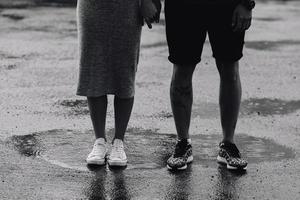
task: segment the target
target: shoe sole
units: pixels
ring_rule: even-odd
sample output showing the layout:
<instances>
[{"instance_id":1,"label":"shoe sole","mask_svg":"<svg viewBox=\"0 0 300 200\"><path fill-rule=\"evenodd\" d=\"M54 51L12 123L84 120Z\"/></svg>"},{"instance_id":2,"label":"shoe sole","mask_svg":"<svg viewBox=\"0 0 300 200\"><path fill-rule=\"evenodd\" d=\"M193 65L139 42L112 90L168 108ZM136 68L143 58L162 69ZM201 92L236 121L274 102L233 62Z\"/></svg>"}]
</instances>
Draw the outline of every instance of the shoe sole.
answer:
<instances>
[{"instance_id":1,"label":"shoe sole","mask_svg":"<svg viewBox=\"0 0 300 200\"><path fill-rule=\"evenodd\" d=\"M105 164L105 159L101 160L89 160L91 161L86 160L87 164L90 165L105 165L106 163Z\"/></svg>"},{"instance_id":2,"label":"shoe sole","mask_svg":"<svg viewBox=\"0 0 300 200\"><path fill-rule=\"evenodd\" d=\"M231 166L228 164L226 159L222 157L221 158L218 154L217 158L217 162L220 164L226 165L227 169L232 170L246 170L247 168L247 166L243 167L245 168L239 167L241 168Z\"/></svg>"},{"instance_id":3,"label":"shoe sole","mask_svg":"<svg viewBox=\"0 0 300 200\"><path fill-rule=\"evenodd\" d=\"M188 164L192 163L193 159L193 156L189 156L191 157L188 157L186 164L186 165L183 166L179 168L174 168L170 167L167 163L167 168L170 170L185 170L187 167L187 163Z\"/></svg>"},{"instance_id":4,"label":"shoe sole","mask_svg":"<svg viewBox=\"0 0 300 200\"><path fill-rule=\"evenodd\" d=\"M127 160L122 161L118 161L108 160L109 167L110 166L118 166L122 167L123 166L127 166Z\"/></svg>"}]
</instances>

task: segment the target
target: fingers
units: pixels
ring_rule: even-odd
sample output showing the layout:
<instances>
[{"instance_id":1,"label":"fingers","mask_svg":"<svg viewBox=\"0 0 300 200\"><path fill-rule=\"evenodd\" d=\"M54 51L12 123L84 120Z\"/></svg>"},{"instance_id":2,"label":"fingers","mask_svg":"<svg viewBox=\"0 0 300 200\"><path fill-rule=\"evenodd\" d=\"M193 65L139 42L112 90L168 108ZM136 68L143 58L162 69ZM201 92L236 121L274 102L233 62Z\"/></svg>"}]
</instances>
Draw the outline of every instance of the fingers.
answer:
<instances>
[{"instance_id":1,"label":"fingers","mask_svg":"<svg viewBox=\"0 0 300 200\"><path fill-rule=\"evenodd\" d=\"M245 20L243 25L243 29L241 30L247 30L249 27L249 20Z\"/></svg>"},{"instance_id":2,"label":"fingers","mask_svg":"<svg viewBox=\"0 0 300 200\"><path fill-rule=\"evenodd\" d=\"M160 11L156 14L155 18L155 22L158 23L160 22Z\"/></svg>"},{"instance_id":3,"label":"fingers","mask_svg":"<svg viewBox=\"0 0 300 200\"><path fill-rule=\"evenodd\" d=\"M143 8L142 13L143 18L144 16L144 21L145 21L149 29L152 29L152 23L157 22L155 23L159 23L160 13L158 9L156 8L154 4L147 5L150 7L147 7Z\"/></svg>"},{"instance_id":4,"label":"fingers","mask_svg":"<svg viewBox=\"0 0 300 200\"><path fill-rule=\"evenodd\" d=\"M242 30L243 24L243 20L241 18L237 17L233 31L236 32L240 32Z\"/></svg>"},{"instance_id":5,"label":"fingers","mask_svg":"<svg viewBox=\"0 0 300 200\"><path fill-rule=\"evenodd\" d=\"M237 23L238 19L238 15L235 11L233 14L232 21L232 27L235 27Z\"/></svg>"},{"instance_id":6,"label":"fingers","mask_svg":"<svg viewBox=\"0 0 300 200\"><path fill-rule=\"evenodd\" d=\"M145 18L145 21L149 29L152 29L152 23L157 22L155 23L159 23L160 13L157 14L157 12L155 15L151 17Z\"/></svg>"},{"instance_id":7,"label":"fingers","mask_svg":"<svg viewBox=\"0 0 300 200\"><path fill-rule=\"evenodd\" d=\"M152 28L151 20L149 18L145 18L145 21L149 29L153 29Z\"/></svg>"},{"instance_id":8,"label":"fingers","mask_svg":"<svg viewBox=\"0 0 300 200\"><path fill-rule=\"evenodd\" d=\"M245 30L248 30L249 29L251 25L251 21L253 20L249 19L247 21L247 25Z\"/></svg>"},{"instance_id":9,"label":"fingers","mask_svg":"<svg viewBox=\"0 0 300 200\"><path fill-rule=\"evenodd\" d=\"M235 25L232 27L234 27L233 30L235 32L241 32L246 30L249 29L250 25L251 27L251 19L247 19L239 17L236 17Z\"/></svg>"}]
</instances>

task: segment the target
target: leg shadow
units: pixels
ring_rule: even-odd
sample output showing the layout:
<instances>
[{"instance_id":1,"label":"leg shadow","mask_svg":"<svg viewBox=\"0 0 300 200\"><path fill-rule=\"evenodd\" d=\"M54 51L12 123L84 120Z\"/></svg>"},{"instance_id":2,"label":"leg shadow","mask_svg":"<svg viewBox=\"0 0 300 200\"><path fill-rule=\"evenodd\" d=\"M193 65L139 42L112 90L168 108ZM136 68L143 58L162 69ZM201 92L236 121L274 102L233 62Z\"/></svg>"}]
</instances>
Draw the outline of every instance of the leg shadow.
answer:
<instances>
[{"instance_id":1,"label":"leg shadow","mask_svg":"<svg viewBox=\"0 0 300 200\"><path fill-rule=\"evenodd\" d=\"M167 189L166 194L164 199L167 200L188 200L192 192L191 184L192 170L192 166L190 165L187 166L189 167L185 170L181 171L171 171L172 176L171 182L168 188Z\"/></svg>"},{"instance_id":2,"label":"leg shadow","mask_svg":"<svg viewBox=\"0 0 300 200\"><path fill-rule=\"evenodd\" d=\"M91 171L95 172L95 176L94 177L90 182L88 187L85 191L85 194L89 200L127 200L131 199L131 198L128 191L126 183L126 177L124 174L124 169L127 167L112 167L92 165L88 165L88 167Z\"/></svg>"},{"instance_id":3,"label":"leg shadow","mask_svg":"<svg viewBox=\"0 0 300 200\"><path fill-rule=\"evenodd\" d=\"M89 184L88 188L85 190L85 194L89 200L105 200L107 199L106 190L107 174L107 170L105 164L104 166L92 165L87 165L88 169L91 171L95 172L95 176L91 181Z\"/></svg>"},{"instance_id":4,"label":"leg shadow","mask_svg":"<svg viewBox=\"0 0 300 200\"><path fill-rule=\"evenodd\" d=\"M244 170L237 171L229 170L227 169L225 165L220 165L218 168L217 182L215 196L214 200L235 200L239 199L238 193L239 193L237 186L237 183L241 177L245 175L247 172Z\"/></svg>"},{"instance_id":5,"label":"leg shadow","mask_svg":"<svg viewBox=\"0 0 300 200\"><path fill-rule=\"evenodd\" d=\"M126 177L124 173L124 170L127 168L125 167L109 167L112 177L112 184L113 186L110 191L108 191L110 195L110 199L117 200L130 200L131 198L127 188Z\"/></svg>"}]
</instances>

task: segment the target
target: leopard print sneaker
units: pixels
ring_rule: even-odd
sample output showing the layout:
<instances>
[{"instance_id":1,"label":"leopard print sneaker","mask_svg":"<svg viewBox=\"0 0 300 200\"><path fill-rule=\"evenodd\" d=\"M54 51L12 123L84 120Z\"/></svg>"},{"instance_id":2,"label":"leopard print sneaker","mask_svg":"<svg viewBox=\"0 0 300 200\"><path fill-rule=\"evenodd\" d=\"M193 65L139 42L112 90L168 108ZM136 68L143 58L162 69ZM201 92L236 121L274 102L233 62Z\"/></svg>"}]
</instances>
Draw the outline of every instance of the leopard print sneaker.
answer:
<instances>
[{"instance_id":1,"label":"leopard print sneaker","mask_svg":"<svg viewBox=\"0 0 300 200\"><path fill-rule=\"evenodd\" d=\"M192 162L193 161L192 148L191 144L186 140L188 139L181 139L183 140L179 140L176 145L174 154L167 160L167 168L171 170L183 170L187 168L187 164Z\"/></svg>"},{"instance_id":2,"label":"leopard print sneaker","mask_svg":"<svg viewBox=\"0 0 300 200\"><path fill-rule=\"evenodd\" d=\"M245 159L241 158L241 155L236 145L232 143L226 142L221 142L219 145L220 150L219 151L217 158L217 162L221 164L225 164L227 167L227 169L238 170L246 170L248 162L247 164L247 161Z\"/></svg>"}]
</instances>

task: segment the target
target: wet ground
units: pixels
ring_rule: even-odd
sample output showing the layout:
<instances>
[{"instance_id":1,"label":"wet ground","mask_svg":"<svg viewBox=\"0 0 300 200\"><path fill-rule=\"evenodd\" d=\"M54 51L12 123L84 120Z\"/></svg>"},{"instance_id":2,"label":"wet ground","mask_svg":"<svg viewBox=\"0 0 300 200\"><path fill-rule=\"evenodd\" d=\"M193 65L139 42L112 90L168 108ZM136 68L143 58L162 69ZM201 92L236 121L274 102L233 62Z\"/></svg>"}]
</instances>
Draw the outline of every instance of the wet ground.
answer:
<instances>
[{"instance_id":1,"label":"wet ground","mask_svg":"<svg viewBox=\"0 0 300 200\"><path fill-rule=\"evenodd\" d=\"M247 35L244 56L241 62L241 75L243 87L243 98L236 136L236 142L244 156L249 160L248 171L236 173L229 171L215 162L218 143L221 137L218 102L218 75L211 54L208 40L205 45L202 60L195 72L194 80L194 103L191 128L195 161L183 172L169 172L165 167L166 160L171 153L176 142L175 129L168 94L171 71L171 65L167 60L167 50L164 33L164 19L150 31L144 28L143 33L140 64L138 70L136 86L136 100L126 139L126 150L129 161L127 168L113 169L106 167L87 167L84 160L92 146L93 136L86 99L75 96L76 84L78 78L75 9L71 7L57 7L53 4L49 7L32 4L32 0L5 1L0 0L0 97L0 199L208 199L221 200L254 199L288 199L295 200L300 198L300 170L299 166L300 140L300 73L299 69L300 35L300 5L297 1L287 2L259 2L254 12L253 26ZM112 98L110 96L107 124L107 134L110 141L113 136L114 129Z\"/></svg>"}]
</instances>

